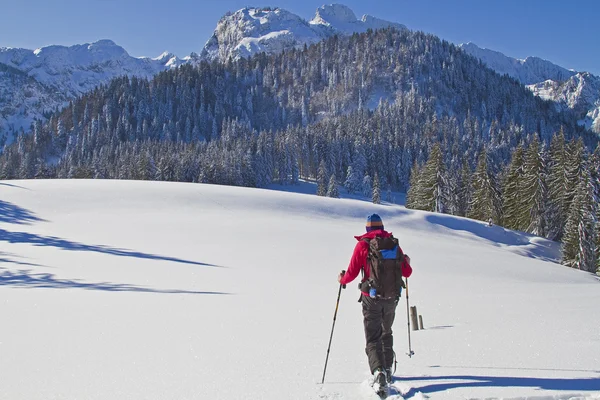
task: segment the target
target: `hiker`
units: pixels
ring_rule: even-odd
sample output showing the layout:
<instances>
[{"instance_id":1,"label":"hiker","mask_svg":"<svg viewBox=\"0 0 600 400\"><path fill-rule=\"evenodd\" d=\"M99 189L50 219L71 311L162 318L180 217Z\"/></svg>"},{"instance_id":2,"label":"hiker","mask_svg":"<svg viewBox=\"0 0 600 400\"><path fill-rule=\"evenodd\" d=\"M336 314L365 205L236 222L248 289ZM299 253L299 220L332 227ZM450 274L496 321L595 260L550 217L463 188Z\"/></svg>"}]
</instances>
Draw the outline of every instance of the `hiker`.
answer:
<instances>
[{"instance_id":1,"label":"hiker","mask_svg":"<svg viewBox=\"0 0 600 400\"><path fill-rule=\"evenodd\" d=\"M396 275L396 282L389 284L393 287L399 285L391 295L389 288L384 297L372 291L376 290L370 287L374 283L370 276L369 251L371 247L370 240L377 237L382 238L393 238L392 234L384 230L384 226L382 220L378 214L373 214L367 217L366 228L366 234L354 237L359 241L356 245L347 272L338 274L338 282L344 285L353 281L362 270L362 280L359 286L361 293L359 301L362 305L366 343L366 349L370 370L373 375L373 384L383 388L387 386L392 380L392 368L394 361L392 327L395 316L395 312L404 283L401 276L408 277L412 274L409 257L404 255L394 239L395 246L402 261L397 261L393 266L400 264L401 273Z\"/></svg>"}]
</instances>

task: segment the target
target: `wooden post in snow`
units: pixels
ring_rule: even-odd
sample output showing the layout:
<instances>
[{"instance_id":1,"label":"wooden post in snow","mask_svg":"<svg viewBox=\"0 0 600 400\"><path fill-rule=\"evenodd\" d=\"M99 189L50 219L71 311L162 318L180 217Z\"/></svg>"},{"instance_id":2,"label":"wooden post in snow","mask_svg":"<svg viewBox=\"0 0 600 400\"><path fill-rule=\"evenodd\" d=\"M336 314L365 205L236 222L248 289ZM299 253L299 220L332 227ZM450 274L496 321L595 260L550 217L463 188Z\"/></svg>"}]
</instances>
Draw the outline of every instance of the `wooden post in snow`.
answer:
<instances>
[{"instance_id":1,"label":"wooden post in snow","mask_svg":"<svg viewBox=\"0 0 600 400\"><path fill-rule=\"evenodd\" d=\"M423 320L422 315L419 315L419 329L421 330L425 329L423 327Z\"/></svg>"},{"instance_id":2,"label":"wooden post in snow","mask_svg":"<svg viewBox=\"0 0 600 400\"><path fill-rule=\"evenodd\" d=\"M412 330L415 331L419 329L417 318L417 310L416 306L411 306L410 309L410 314L411 320Z\"/></svg>"}]
</instances>

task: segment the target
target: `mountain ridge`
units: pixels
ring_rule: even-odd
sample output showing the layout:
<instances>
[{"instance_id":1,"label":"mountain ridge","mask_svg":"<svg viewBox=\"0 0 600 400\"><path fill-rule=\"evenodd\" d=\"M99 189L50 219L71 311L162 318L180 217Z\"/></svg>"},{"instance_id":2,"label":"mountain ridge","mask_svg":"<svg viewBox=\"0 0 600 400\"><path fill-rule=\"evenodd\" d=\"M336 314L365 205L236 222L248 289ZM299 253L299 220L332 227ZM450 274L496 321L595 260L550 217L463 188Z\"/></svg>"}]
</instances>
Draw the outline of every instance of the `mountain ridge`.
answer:
<instances>
[{"instance_id":1,"label":"mountain ridge","mask_svg":"<svg viewBox=\"0 0 600 400\"><path fill-rule=\"evenodd\" d=\"M546 60L536 57L528 57L524 59L519 59L507 56L494 50L481 48L474 43L470 42L459 46L462 50L479 59L490 68L501 74L506 74L516 79L523 84L537 96L543 99L553 101L559 109L571 109L577 114L580 124L600 135L600 78L588 72L583 72L566 69Z\"/></svg>"}]
</instances>

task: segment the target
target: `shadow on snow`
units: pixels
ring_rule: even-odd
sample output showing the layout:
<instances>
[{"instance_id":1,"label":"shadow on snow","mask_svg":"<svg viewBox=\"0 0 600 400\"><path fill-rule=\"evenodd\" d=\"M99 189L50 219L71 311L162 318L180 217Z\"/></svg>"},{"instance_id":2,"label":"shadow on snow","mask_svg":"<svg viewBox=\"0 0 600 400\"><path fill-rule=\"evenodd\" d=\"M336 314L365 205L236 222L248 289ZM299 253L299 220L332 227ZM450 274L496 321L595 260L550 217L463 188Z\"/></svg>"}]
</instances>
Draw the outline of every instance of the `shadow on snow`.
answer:
<instances>
[{"instance_id":1,"label":"shadow on snow","mask_svg":"<svg viewBox=\"0 0 600 400\"><path fill-rule=\"evenodd\" d=\"M181 263L203 266L224 268L217 265L193 261L172 257L163 256L110 247L101 245L88 245L67 240L55 237L44 236L25 232L13 232L0 229L0 242L17 243L22 243L31 244L35 246L49 247L53 247L64 250L75 251L87 251L100 253L117 256L138 258Z\"/></svg>"},{"instance_id":2,"label":"shadow on snow","mask_svg":"<svg viewBox=\"0 0 600 400\"><path fill-rule=\"evenodd\" d=\"M4 201L0 199L0 223L11 223L15 224L28 225L34 222L45 222L44 220L36 216L35 213L9 202Z\"/></svg>"},{"instance_id":3,"label":"shadow on snow","mask_svg":"<svg viewBox=\"0 0 600 400\"><path fill-rule=\"evenodd\" d=\"M411 397L419 392L426 394L445 391L457 388L494 387L522 387L535 388L545 390L570 391L596 391L600 390L600 378L544 378L522 377L483 376L465 375L448 375L444 376L410 377L399 378L402 381L407 381L411 382L433 380L448 380L455 381L459 380L464 382L435 383L418 387L412 387L410 391L404 394L405 397Z\"/></svg>"},{"instance_id":4,"label":"shadow on snow","mask_svg":"<svg viewBox=\"0 0 600 400\"><path fill-rule=\"evenodd\" d=\"M10 286L20 288L42 288L65 289L78 289L93 290L115 292L140 292L153 293L176 294L193 294L216 295L227 295L231 293L223 292L198 291L176 290L161 290L122 284L104 282L98 283L87 283L76 280L58 279L53 274L41 273L33 274L29 271L22 270L17 272L8 271L0 272L0 286Z\"/></svg>"},{"instance_id":5,"label":"shadow on snow","mask_svg":"<svg viewBox=\"0 0 600 400\"><path fill-rule=\"evenodd\" d=\"M546 261L558 262L560 258L560 252L558 246L553 246L553 242L542 238L538 241L531 241L530 239L539 237L526 233L509 230L497 225L489 226L485 223L481 221L476 221L464 218L458 218L454 216L434 215L430 215L425 218L429 223L439 225L452 230L469 232L496 245L504 245L517 247L516 251L521 255Z\"/></svg>"}]
</instances>

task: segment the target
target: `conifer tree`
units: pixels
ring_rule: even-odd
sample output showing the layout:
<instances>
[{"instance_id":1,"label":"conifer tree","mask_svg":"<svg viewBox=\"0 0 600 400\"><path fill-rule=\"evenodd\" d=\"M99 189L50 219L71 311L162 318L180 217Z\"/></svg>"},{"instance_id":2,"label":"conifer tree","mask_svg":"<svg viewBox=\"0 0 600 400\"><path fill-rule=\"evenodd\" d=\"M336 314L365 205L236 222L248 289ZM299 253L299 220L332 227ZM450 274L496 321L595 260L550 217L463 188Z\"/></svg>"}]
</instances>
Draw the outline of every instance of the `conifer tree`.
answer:
<instances>
[{"instance_id":1,"label":"conifer tree","mask_svg":"<svg viewBox=\"0 0 600 400\"><path fill-rule=\"evenodd\" d=\"M320 161L317 178L317 195L320 196L326 196L327 194L327 187L328 189L327 180L327 171L324 159Z\"/></svg>"},{"instance_id":2,"label":"conifer tree","mask_svg":"<svg viewBox=\"0 0 600 400\"><path fill-rule=\"evenodd\" d=\"M472 198L470 202L467 217L484 221L499 222L501 215L501 201L499 192L494 178L488 166L487 152L484 148L480 153L478 163L472 179L473 193Z\"/></svg>"},{"instance_id":3,"label":"conifer tree","mask_svg":"<svg viewBox=\"0 0 600 400\"><path fill-rule=\"evenodd\" d=\"M347 171L346 178L344 182L344 186L349 194L353 194L355 191L357 187L357 179L352 166L350 164L347 169Z\"/></svg>"},{"instance_id":4,"label":"conifer tree","mask_svg":"<svg viewBox=\"0 0 600 400\"><path fill-rule=\"evenodd\" d=\"M372 196L372 181L370 176L367 172L364 177L363 179L362 186L362 194L366 197Z\"/></svg>"},{"instance_id":5,"label":"conifer tree","mask_svg":"<svg viewBox=\"0 0 600 400\"><path fill-rule=\"evenodd\" d=\"M524 191L523 179L524 171L524 154L523 147L520 143L512 154L512 158L504 178L503 187L503 225L507 228L515 230L525 230L528 223L527 216L526 199Z\"/></svg>"},{"instance_id":6,"label":"conifer tree","mask_svg":"<svg viewBox=\"0 0 600 400\"><path fill-rule=\"evenodd\" d=\"M432 149L428 159L420 173L419 185L421 190L420 196L424 207L419 209L443 213L446 212L448 200L448 182L440 144L436 143Z\"/></svg>"},{"instance_id":7,"label":"conifer tree","mask_svg":"<svg viewBox=\"0 0 600 400\"><path fill-rule=\"evenodd\" d=\"M375 173L373 181L372 198L372 202L375 204L381 204L381 194L379 178L377 171Z\"/></svg>"},{"instance_id":8,"label":"conifer tree","mask_svg":"<svg viewBox=\"0 0 600 400\"><path fill-rule=\"evenodd\" d=\"M559 133L554 135L551 140L548 157L548 174L547 183L548 197L546 210L547 232L548 238L552 240L560 240L562 236L568 212L567 191L569 187L567 173L567 158L564 133L562 128Z\"/></svg>"},{"instance_id":9,"label":"conifer tree","mask_svg":"<svg viewBox=\"0 0 600 400\"><path fill-rule=\"evenodd\" d=\"M535 135L533 140L530 144L525 155L524 166L524 174L522 184L522 193L525 200L524 205L524 209L526 213L527 221L524 230L539 236L544 236L546 233L545 208L547 194L546 183L546 172L544 155L537 135Z\"/></svg>"},{"instance_id":10,"label":"conifer tree","mask_svg":"<svg viewBox=\"0 0 600 400\"><path fill-rule=\"evenodd\" d=\"M420 168L417 162L415 162L411 170L409 187L407 192L406 199L406 207L410 209L417 209L419 193L420 192L419 183Z\"/></svg>"},{"instance_id":11,"label":"conifer tree","mask_svg":"<svg viewBox=\"0 0 600 400\"><path fill-rule=\"evenodd\" d=\"M472 172L466 157L463 161L462 167L459 174L456 187L457 207L457 215L462 216L466 216L470 201L472 193L471 180L471 176Z\"/></svg>"},{"instance_id":12,"label":"conifer tree","mask_svg":"<svg viewBox=\"0 0 600 400\"><path fill-rule=\"evenodd\" d=\"M330 178L326 195L328 197L337 198L341 197L339 195L339 191L338 191L336 179L334 174L332 174Z\"/></svg>"},{"instance_id":13,"label":"conifer tree","mask_svg":"<svg viewBox=\"0 0 600 400\"><path fill-rule=\"evenodd\" d=\"M597 269L596 244L597 244L594 210L595 204L594 188L591 179L591 175L588 169L584 169L583 174L575 191L575 194L566 223L563 241L562 262L571 267L595 273Z\"/></svg>"}]
</instances>

